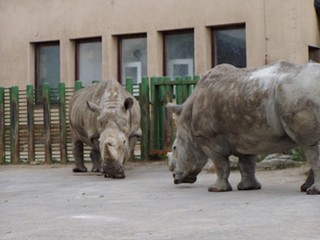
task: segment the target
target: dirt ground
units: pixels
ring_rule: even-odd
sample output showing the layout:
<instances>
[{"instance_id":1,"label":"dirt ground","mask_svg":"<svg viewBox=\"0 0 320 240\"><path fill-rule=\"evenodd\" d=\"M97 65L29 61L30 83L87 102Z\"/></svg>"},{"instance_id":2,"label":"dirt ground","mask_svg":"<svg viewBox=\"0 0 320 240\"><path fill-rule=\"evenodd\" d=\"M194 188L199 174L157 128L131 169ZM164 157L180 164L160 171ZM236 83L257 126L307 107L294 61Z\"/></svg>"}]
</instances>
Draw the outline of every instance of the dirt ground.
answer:
<instances>
[{"instance_id":1,"label":"dirt ground","mask_svg":"<svg viewBox=\"0 0 320 240\"><path fill-rule=\"evenodd\" d=\"M173 185L172 173L168 171L165 162L153 162L151 163L129 163L126 168L126 178L122 180L107 179L96 174L73 174L71 165L31 166L0 166L0 239L4 240L15 239L51 240L96 239L162 239L182 239L186 240L227 239L263 239L277 240L282 239L320 239L320 196L310 196L300 192L300 186L304 180L307 167L292 168L283 170L267 171L257 171L257 177L262 185L262 189L254 191L236 191L236 186L240 179L239 171L232 171L230 181L234 189L232 192L220 193L207 192L207 187L215 181L216 176L212 173L202 172L195 184Z\"/></svg>"}]
</instances>

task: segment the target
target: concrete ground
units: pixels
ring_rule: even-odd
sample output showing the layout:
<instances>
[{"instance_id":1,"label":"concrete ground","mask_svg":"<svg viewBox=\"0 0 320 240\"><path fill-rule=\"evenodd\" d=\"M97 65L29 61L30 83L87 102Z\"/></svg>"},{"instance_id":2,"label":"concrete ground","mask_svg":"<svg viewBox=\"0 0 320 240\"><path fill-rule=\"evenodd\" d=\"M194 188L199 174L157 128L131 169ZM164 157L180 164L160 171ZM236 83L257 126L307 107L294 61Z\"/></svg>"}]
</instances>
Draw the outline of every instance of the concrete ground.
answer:
<instances>
[{"instance_id":1,"label":"concrete ground","mask_svg":"<svg viewBox=\"0 0 320 240\"><path fill-rule=\"evenodd\" d=\"M257 176L262 185L262 189L254 191L235 191L223 193L212 193L207 191L207 187L215 181L215 174L204 172L200 174L196 183L189 185L173 185L172 173L167 170L166 162L154 162L152 163L129 163L126 169L126 179L121 180L107 179L96 174L72 174L72 165L64 166L59 165L43 166L0 166L0 239L43 240L64 239L68 240L79 239L84 240L107 239L173 239L193 240L220 239L257 239L261 240L268 239L272 240L289 239L320 239L320 196L310 196L298 191L305 177L306 167L294 168L272 171L258 171ZM238 171L234 171L229 178L234 190L241 177Z\"/></svg>"}]
</instances>

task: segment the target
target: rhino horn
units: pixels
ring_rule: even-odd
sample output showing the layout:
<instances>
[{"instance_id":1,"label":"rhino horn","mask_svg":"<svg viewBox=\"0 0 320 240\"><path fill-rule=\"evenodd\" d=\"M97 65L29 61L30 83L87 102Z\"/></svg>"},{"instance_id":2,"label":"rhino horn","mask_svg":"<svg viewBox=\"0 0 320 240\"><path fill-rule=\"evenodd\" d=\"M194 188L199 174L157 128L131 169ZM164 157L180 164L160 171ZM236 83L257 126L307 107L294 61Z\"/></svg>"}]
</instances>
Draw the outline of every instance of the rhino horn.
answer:
<instances>
[{"instance_id":1,"label":"rhino horn","mask_svg":"<svg viewBox=\"0 0 320 240\"><path fill-rule=\"evenodd\" d=\"M87 101L87 105L90 110L94 112L99 113L101 112L101 107L100 107L96 104L90 101Z\"/></svg>"},{"instance_id":2,"label":"rhino horn","mask_svg":"<svg viewBox=\"0 0 320 240\"><path fill-rule=\"evenodd\" d=\"M178 115L179 116L181 114L183 107L182 105L172 104L174 103L168 103L167 105L166 103L166 108L170 111Z\"/></svg>"}]
</instances>

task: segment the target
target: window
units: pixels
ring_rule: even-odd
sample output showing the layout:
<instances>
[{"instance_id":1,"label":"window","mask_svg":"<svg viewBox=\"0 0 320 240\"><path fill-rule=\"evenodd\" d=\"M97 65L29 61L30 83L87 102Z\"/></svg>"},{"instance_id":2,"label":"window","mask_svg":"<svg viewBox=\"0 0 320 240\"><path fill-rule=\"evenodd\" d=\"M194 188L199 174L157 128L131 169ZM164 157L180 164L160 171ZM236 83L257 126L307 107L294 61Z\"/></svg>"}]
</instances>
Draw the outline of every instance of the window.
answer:
<instances>
[{"instance_id":1,"label":"window","mask_svg":"<svg viewBox=\"0 0 320 240\"><path fill-rule=\"evenodd\" d=\"M194 75L194 34L192 30L183 30L185 31L164 32L164 71L165 69L164 75L170 76L172 80L179 76L190 76Z\"/></svg>"},{"instance_id":2,"label":"window","mask_svg":"<svg viewBox=\"0 0 320 240\"><path fill-rule=\"evenodd\" d=\"M220 27L212 27L212 65L215 66L219 64L228 63L233 65L237 67L246 67L246 41L245 24L236 25Z\"/></svg>"},{"instance_id":3,"label":"window","mask_svg":"<svg viewBox=\"0 0 320 240\"><path fill-rule=\"evenodd\" d=\"M102 45L101 38L93 38L87 39L76 40L76 80L82 81L83 85L86 86L92 84L92 81L97 80L99 81L102 80Z\"/></svg>"},{"instance_id":4,"label":"window","mask_svg":"<svg viewBox=\"0 0 320 240\"><path fill-rule=\"evenodd\" d=\"M320 48L316 48L316 47L309 46L309 60L319 63L320 63Z\"/></svg>"},{"instance_id":5,"label":"window","mask_svg":"<svg viewBox=\"0 0 320 240\"><path fill-rule=\"evenodd\" d=\"M122 83L125 84L126 78L130 77L133 78L134 84L140 83L142 77L147 75L147 43L146 34L142 34L138 35L126 36L121 36L118 38L119 44L118 43L119 48L118 52L119 60L119 73L118 73Z\"/></svg>"},{"instance_id":6,"label":"window","mask_svg":"<svg viewBox=\"0 0 320 240\"><path fill-rule=\"evenodd\" d=\"M39 93L42 87L43 83L49 83L51 89L57 89L60 81L60 49L59 42L48 42L44 43L35 43L35 73L36 71L35 78L35 84L37 93ZM57 101L58 97L58 93L54 93L50 95L52 102ZM36 101L41 103L41 97L37 94Z\"/></svg>"}]
</instances>

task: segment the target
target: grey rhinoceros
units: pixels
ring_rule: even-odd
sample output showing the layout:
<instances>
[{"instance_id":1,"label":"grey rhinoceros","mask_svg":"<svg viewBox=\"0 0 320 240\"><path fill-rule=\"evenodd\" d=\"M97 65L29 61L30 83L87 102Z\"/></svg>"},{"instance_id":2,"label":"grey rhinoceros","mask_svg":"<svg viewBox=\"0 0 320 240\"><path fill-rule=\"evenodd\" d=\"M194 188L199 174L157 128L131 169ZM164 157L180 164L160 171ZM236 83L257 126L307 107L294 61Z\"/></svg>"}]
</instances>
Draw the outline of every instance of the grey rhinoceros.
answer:
<instances>
[{"instance_id":1,"label":"grey rhinoceros","mask_svg":"<svg viewBox=\"0 0 320 240\"><path fill-rule=\"evenodd\" d=\"M312 63L301 65L295 65L285 62L278 62L258 68L239 68L226 64L219 65L209 71L202 77L193 93L183 105L168 104L167 108L177 114L177 133L172 155L174 174L174 183L192 183L196 181L197 176L209 158L213 160L217 171L217 178L216 183L209 187L209 191L229 191L233 189L228 180L230 170L229 155L238 156L241 180L238 186L238 190L260 189L261 185L257 180L255 174L256 155L280 152L299 146L304 150L311 168L307 181L301 186L301 190L311 194L320 194L320 64Z\"/></svg>"},{"instance_id":2,"label":"grey rhinoceros","mask_svg":"<svg viewBox=\"0 0 320 240\"><path fill-rule=\"evenodd\" d=\"M84 164L83 155L83 142L93 148L90 155L93 164L92 171L103 171L106 177L121 178L125 177L123 164L131 155L137 140L141 136L140 121L140 108L136 99L130 94L115 80L108 80L88 86L76 92L70 100L69 109L69 120L72 132L73 153L75 160L75 165L74 172L86 172L87 170Z\"/></svg>"}]
</instances>

